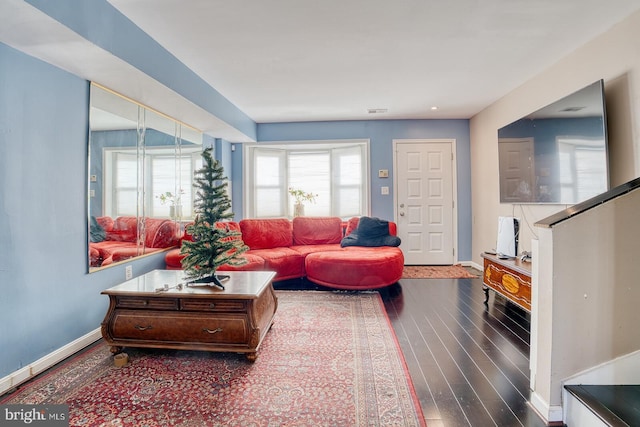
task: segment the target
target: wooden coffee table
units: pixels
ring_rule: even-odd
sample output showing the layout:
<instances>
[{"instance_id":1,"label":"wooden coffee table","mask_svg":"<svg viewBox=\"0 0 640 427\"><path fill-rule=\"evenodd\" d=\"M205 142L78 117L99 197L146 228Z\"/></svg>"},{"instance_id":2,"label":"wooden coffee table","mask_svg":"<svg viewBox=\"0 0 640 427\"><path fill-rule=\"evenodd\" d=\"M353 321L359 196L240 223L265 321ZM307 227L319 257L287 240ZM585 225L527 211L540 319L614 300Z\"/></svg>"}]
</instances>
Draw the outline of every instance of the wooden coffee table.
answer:
<instances>
[{"instance_id":1,"label":"wooden coffee table","mask_svg":"<svg viewBox=\"0 0 640 427\"><path fill-rule=\"evenodd\" d=\"M269 271L223 272L231 278L224 282L225 290L212 286L185 286L184 272L180 270L155 270L102 292L110 297L110 305L101 326L103 338L111 346L112 353L119 353L125 347L145 347L245 353L248 360L255 361L259 347L272 324L277 307L277 299L271 283L276 273Z\"/></svg>"}]
</instances>

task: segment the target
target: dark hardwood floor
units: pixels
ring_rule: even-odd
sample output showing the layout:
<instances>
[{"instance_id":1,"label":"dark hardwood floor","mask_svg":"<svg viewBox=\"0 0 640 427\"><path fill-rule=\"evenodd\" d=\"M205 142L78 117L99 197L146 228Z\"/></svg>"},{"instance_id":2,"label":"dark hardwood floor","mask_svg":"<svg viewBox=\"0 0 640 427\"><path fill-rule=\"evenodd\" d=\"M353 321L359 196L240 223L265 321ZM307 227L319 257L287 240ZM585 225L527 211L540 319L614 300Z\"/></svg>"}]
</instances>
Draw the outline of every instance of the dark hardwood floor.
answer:
<instances>
[{"instance_id":1,"label":"dark hardwood floor","mask_svg":"<svg viewBox=\"0 0 640 427\"><path fill-rule=\"evenodd\" d=\"M398 284L381 291L386 308L406 360L428 427L450 426L545 426L544 422L527 403L529 396L529 337L530 315L491 291L488 306L484 304L483 280L479 279L404 279Z\"/></svg>"}]
</instances>

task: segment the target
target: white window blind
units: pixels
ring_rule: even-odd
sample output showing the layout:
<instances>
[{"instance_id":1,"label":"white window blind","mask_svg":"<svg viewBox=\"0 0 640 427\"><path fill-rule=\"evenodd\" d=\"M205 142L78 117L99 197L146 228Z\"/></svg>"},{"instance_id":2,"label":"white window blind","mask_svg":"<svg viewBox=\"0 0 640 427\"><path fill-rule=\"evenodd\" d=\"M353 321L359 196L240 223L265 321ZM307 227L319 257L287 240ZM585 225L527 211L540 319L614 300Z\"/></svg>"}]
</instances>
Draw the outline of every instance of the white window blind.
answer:
<instances>
[{"instance_id":1,"label":"white window blind","mask_svg":"<svg viewBox=\"0 0 640 427\"><path fill-rule=\"evenodd\" d=\"M112 180L115 184L111 186L111 191L106 189L107 200L110 201L112 217L123 216L135 216L137 213L137 156L134 150L127 152L115 152L111 158L114 163L112 169L114 171Z\"/></svg>"},{"instance_id":2,"label":"white window blind","mask_svg":"<svg viewBox=\"0 0 640 427\"><path fill-rule=\"evenodd\" d=\"M293 151L288 153L289 178L288 187L299 189L311 193L316 194L315 203L305 203L305 215L310 216L327 216L331 215L331 154L329 151L311 152L297 152ZM288 197L288 212L292 213L295 200L293 197Z\"/></svg>"},{"instance_id":3,"label":"white window blind","mask_svg":"<svg viewBox=\"0 0 640 427\"><path fill-rule=\"evenodd\" d=\"M193 219L193 210L194 190L192 186L194 171L200 168L202 164L200 147L183 149L181 154L176 155L174 149L160 148L156 149L150 148L145 149L145 160L142 165L143 173L150 182L150 192L145 195L145 215L150 217L163 218L169 218L171 202L162 203L159 196L167 192L180 195L177 204L181 206L182 219ZM138 171L137 155L134 149L110 149L105 151L105 214L113 217L122 216L136 216Z\"/></svg>"},{"instance_id":4,"label":"white window blind","mask_svg":"<svg viewBox=\"0 0 640 427\"><path fill-rule=\"evenodd\" d=\"M584 200L607 191L606 167L602 159L607 153L599 140L593 141L582 138L563 137L558 139L559 164L560 176L559 182L561 191L561 200L567 199Z\"/></svg>"},{"instance_id":5,"label":"white window blind","mask_svg":"<svg viewBox=\"0 0 640 427\"><path fill-rule=\"evenodd\" d=\"M347 147L335 149L333 153L335 168L333 183L334 189L334 214L343 218L355 216L364 215L362 208L366 201L366 196L368 193L368 186L365 190L366 176L366 170L364 166L363 157L360 147Z\"/></svg>"}]
</instances>

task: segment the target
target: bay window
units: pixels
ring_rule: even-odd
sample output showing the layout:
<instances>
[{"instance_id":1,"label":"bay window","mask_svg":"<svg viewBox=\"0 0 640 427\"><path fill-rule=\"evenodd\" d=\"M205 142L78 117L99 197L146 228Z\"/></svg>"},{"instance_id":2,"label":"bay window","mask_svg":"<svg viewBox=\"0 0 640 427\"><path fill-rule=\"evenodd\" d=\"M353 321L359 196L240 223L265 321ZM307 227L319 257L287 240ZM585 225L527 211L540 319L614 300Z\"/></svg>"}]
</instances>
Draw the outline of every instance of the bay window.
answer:
<instances>
[{"instance_id":1,"label":"bay window","mask_svg":"<svg viewBox=\"0 0 640 427\"><path fill-rule=\"evenodd\" d=\"M144 193L145 216L159 218L171 216L170 211L172 206L179 206L181 219L193 219L192 209L194 197L192 184L195 170L202 166L201 147L196 147L183 147L180 153L176 153L174 148L146 148L143 162L138 163L138 155L135 149L125 148L110 148L104 150L105 172L105 187L104 202L105 214L114 218L118 216L134 216L139 215L137 199L138 190L137 185L139 173L148 184L149 191ZM170 192L172 196L164 201L160 196Z\"/></svg>"},{"instance_id":2,"label":"bay window","mask_svg":"<svg viewBox=\"0 0 640 427\"><path fill-rule=\"evenodd\" d=\"M293 217L295 199L288 192L289 188L298 189L316 195L315 201L304 203L306 216L337 216L345 219L354 216L367 215L369 203L368 140L348 140L340 141L245 145L245 217L258 218L281 217Z\"/></svg>"}]
</instances>

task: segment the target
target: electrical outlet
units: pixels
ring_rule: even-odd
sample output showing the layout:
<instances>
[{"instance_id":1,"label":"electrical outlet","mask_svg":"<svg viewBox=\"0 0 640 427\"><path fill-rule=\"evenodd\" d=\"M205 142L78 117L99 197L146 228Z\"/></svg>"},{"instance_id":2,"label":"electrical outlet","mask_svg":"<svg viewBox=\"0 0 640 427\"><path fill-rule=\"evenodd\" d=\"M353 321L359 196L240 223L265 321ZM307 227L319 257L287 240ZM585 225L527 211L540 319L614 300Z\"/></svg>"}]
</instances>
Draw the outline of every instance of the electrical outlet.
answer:
<instances>
[{"instance_id":1,"label":"electrical outlet","mask_svg":"<svg viewBox=\"0 0 640 427\"><path fill-rule=\"evenodd\" d=\"M132 279L133 274L132 271L132 266L130 265L125 267L125 279L128 280Z\"/></svg>"}]
</instances>

